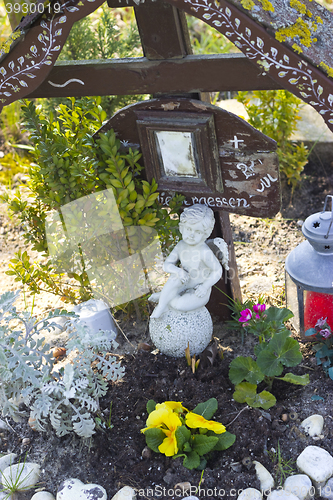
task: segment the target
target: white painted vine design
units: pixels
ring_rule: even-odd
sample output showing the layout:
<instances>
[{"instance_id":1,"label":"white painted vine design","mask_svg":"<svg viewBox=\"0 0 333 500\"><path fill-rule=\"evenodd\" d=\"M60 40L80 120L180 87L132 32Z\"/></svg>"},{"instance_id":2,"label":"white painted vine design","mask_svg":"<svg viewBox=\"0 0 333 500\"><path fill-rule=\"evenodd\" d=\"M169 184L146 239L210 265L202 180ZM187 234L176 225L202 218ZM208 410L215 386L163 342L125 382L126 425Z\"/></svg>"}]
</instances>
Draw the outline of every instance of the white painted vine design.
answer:
<instances>
[{"instance_id":1,"label":"white painted vine design","mask_svg":"<svg viewBox=\"0 0 333 500\"><path fill-rule=\"evenodd\" d=\"M36 42L31 46L26 54L17 58L17 60L6 58L0 69L0 102L4 103L13 101L13 94L19 92L24 87L29 88L29 79L36 78L38 70L42 69L44 65L53 66L63 45L58 41L62 34L63 27L68 20L68 16L64 12L75 13L84 7L84 2L79 2L80 6L74 6L69 4L72 2L65 2L62 7L64 14L60 16L54 13L49 22L41 19L40 26L41 30L37 37ZM96 0L88 0L90 4Z\"/></svg>"},{"instance_id":2,"label":"white painted vine design","mask_svg":"<svg viewBox=\"0 0 333 500\"><path fill-rule=\"evenodd\" d=\"M252 33L261 29L254 22L249 19L244 22L245 15L229 4L224 6L223 0L219 3L213 3L206 0L182 0L184 7L190 14L202 19L223 34L231 41L251 60L255 60L262 69L262 74L269 73L275 80L279 79L283 80L282 87L287 89L311 105L322 115L331 130L333 130L333 94L329 93L329 88L333 89L333 85L323 74L322 78L319 71L312 67L305 61L278 42L269 35L265 33L264 29L260 30L262 37ZM177 0L171 3L180 4ZM249 27L253 23L254 30Z\"/></svg>"}]
</instances>

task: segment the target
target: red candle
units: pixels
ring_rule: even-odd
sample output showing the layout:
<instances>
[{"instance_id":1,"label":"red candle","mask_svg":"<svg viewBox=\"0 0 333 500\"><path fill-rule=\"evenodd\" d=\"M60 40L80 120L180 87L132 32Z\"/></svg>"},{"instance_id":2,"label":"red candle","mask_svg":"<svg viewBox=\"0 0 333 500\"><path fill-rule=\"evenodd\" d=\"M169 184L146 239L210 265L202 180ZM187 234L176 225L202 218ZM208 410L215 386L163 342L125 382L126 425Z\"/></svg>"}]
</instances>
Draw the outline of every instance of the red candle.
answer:
<instances>
[{"instance_id":1,"label":"red candle","mask_svg":"<svg viewBox=\"0 0 333 500\"><path fill-rule=\"evenodd\" d=\"M306 294L304 312L304 330L306 331L311 328L314 328L317 320L323 318L324 320L327 316L327 322L330 327L333 328L333 295L329 294L320 293L311 291L307 291Z\"/></svg>"}]
</instances>

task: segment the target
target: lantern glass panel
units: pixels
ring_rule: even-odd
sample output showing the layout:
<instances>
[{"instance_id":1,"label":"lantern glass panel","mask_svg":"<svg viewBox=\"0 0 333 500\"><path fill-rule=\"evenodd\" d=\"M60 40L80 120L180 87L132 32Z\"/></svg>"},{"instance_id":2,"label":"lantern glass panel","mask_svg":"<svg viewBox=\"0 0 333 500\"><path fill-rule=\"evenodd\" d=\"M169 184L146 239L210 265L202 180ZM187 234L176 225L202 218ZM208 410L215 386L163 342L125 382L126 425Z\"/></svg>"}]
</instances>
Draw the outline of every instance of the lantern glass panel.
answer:
<instances>
[{"instance_id":1,"label":"lantern glass panel","mask_svg":"<svg viewBox=\"0 0 333 500\"><path fill-rule=\"evenodd\" d=\"M286 271L285 275L286 291L286 304L287 308L293 312L294 316L291 320L291 322L296 330L299 331L301 330L300 317L299 297L300 293L299 287L294 283L288 273Z\"/></svg>"},{"instance_id":2,"label":"lantern glass panel","mask_svg":"<svg viewBox=\"0 0 333 500\"><path fill-rule=\"evenodd\" d=\"M305 296L304 305L304 332L310 328L314 328L318 320L327 318L327 322L333 329L333 295L331 294L315 292L316 291L305 291L304 298Z\"/></svg>"}]
</instances>

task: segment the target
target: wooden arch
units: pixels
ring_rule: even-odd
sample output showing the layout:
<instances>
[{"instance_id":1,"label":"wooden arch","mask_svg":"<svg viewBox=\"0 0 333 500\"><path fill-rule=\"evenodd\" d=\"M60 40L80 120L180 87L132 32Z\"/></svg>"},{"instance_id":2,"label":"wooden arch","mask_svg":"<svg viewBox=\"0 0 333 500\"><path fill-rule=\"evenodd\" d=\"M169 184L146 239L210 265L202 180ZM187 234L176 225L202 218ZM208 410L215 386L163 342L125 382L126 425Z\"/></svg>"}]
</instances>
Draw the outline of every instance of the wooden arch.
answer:
<instances>
[{"instance_id":1,"label":"wooden arch","mask_svg":"<svg viewBox=\"0 0 333 500\"><path fill-rule=\"evenodd\" d=\"M144 93L165 94L203 92L227 90L245 90L279 88L287 89L315 108L323 117L329 128L333 131L333 79L316 66L320 65L330 73L332 64L331 38L323 36L332 26L332 16L327 10L317 4L302 3L297 0L289 0L288 8L281 8L280 0L259 3L249 0L244 10L245 0L218 1L200 0L109 0L110 7L134 5L138 21L141 9L145 9L146 16L167 7L165 20L159 15L158 33L163 32L163 22L173 17L173 29L167 35L172 46L172 35L178 36L179 46L176 50L165 49L164 55L149 53L148 57L129 60L91 61L54 64L74 22L89 14L102 4L104 0L60 0L61 11L25 16L12 36L13 43L10 48L2 48L0 52L0 109L11 102L25 96L38 97L126 94ZM230 56L190 56L186 40L182 49L179 30L182 12L186 12L202 20L222 33L242 51L245 57L238 54ZM299 16L295 21L294 27L302 21L310 29L308 39L302 38L302 32L285 31L285 44L275 39L281 31L281 26L290 24L295 13ZM321 32L320 42L313 36L316 30ZM319 62L319 53L323 54L323 60ZM320 50L320 43L326 49Z\"/></svg>"}]
</instances>

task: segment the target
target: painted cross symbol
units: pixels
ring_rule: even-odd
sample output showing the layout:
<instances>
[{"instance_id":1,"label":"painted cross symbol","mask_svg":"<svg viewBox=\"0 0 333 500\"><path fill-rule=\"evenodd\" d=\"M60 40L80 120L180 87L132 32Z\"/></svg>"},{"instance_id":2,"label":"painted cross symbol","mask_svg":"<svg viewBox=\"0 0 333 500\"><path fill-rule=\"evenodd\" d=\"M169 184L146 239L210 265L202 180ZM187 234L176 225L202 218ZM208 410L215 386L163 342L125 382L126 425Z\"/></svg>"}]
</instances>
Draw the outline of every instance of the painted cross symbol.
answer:
<instances>
[{"instance_id":1,"label":"painted cross symbol","mask_svg":"<svg viewBox=\"0 0 333 500\"><path fill-rule=\"evenodd\" d=\"M236 135L234 135L234 139L232 140L227 141L235 144L234 145L235 149L237 149L239 148L238 144L241 142L244 142L244 140L239 140Z\"/></svg>"}]
</instances>

